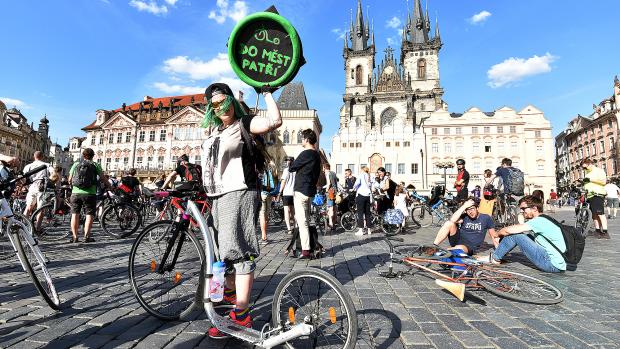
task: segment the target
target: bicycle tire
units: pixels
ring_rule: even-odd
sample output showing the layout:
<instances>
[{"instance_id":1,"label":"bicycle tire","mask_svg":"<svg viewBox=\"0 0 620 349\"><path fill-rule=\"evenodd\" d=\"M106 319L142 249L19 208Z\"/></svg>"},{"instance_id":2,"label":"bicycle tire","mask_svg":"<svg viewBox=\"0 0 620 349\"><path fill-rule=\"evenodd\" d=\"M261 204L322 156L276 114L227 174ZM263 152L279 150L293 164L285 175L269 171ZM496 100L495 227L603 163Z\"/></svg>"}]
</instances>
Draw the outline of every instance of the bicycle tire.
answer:
<instances>
[{"instance_id":1,"label":"bicycle tire","mask_svg":"<svg viewBox=\"0 0 620 349\"><path fill-rule=\"evenodd\" d=\"M582 207L579 211L574 226L579 233L580 233L582 237L586 237L588 233L592 219L592 214L589 208Z\"/></svg>"},{"instance_id":2,"label":"bicycle tire","mask_svg":"<svg viewBox=\"0 0 620 349\"><path fill-rule=\"evenodd\" d=\"M357 228L357 218L355 212L350 211L343 214L340 219L340 224L343 229L347 232L352 232L356 230Z\"/></svg>"},{"instance_id":3,"label":"bicycle tire","mask_svg":"<svg viewBox=\"0 0 620 349\"><path fill-rule=\"evenodd\" d=\"M43 299L52 309L57 310L59 309L60 300L46 265L45 261L40 254L36 253L35 248L38 249L38 246L31 244L29 240L21 234L30 234L20 226L16 229L9 227L10 234L13 234L14 244L20 259L22 261L26 271L30 277L37 290ZM36 265L33 265L33 260L36 261ZM41 274L40 276L37 272Z\"/></svg>"},{"instance_id":4,"label":"bicycle tire","mask_svg":"<svg viewBox=\"0 0 620 349\"><path fill-rule=\"evenodd\" d=\"M563 294L558 288L549 283L534 277L515 272L483 268L480 268L474 273L478 283L491 293L503 298L526 303L545 305L556 304L563 300ZM525 284L530 283L529 288L538 287L533 291L528 289L528 286L523 287L519 284ZM542 294L549 294L547 296Z\"/></svg>"},{"instance_id":5,"label":"bicycle tire","mask_svg":"<svg viewBox=\"0 0 620 349\"><path fill-rule=\"evenodd\" d=\"M141 225L142 216L136 207L130 204L123 203L125 204L110 205L105 208L102 214L101 221L102 230L107 234L117 239L124 238L131 235L137 231ZM116 217L116 213L115 208L120 211L121 218L123 221L119 222L119 217ZM118 228L114 227L113 224L118 224Z\"/></svg>"},{"instance_id":6,"label":"bicycle tire","mask_svg":"<svg viewBox=\"0 0 620 349\"><path fill-rule=\"evenodd\" d=\"M434 218L432 213L428 207L424 205L420 205L413 208L411 212L411 217L414 222L422 228L425 228L429 227L433 224Z\"/></svg>"},{"instance_id":7,"label":"bicycle tire","mask_svg":"<svg viewBox=\"0 0 620 349\"><path fill-rule=\"evenodd\" d=\"M513 205L509 205L507 208L506 216L507 215L506 219L507 225L514 225L519 224L518 219L519 211L518 207Z\"/></svg>"},{"instance_id":8,"label":"bicycle tire","mask_svg":"<svg viewBox=\"0 0 620 349\"><path fill-rule=\"evenodd\" d=\"M317 306L309 306L313 312L305 316L295 316L296 319L311 319L316 330L309 335L316 338L299 337L287 343L288 347L303 347L298 344L309 341L314 344L313 348L322 348L320 340L325 340L325 345L332 345L338 339L342 340L343 337L335 336L331 333L322 333L322 325L340 323L342 328L345 324L348 328L341 347L347 349L354 348L357 340L358 321L355 307L350 296L344 289L343 285L334 277L325 271L314 268L307 268L302 270L295 270L286 275L278 285L273 297L272 310L272 324L274 328L282 325L286 327L290 316L291 308L295 314L302 313L306 310L303 303L308 302L313 304L313 296ZM299 284L299 290L293 294L287 291L288 287ZM298 295L301 299L289 302L283 298L288 296L294 297ZM319 310L320 305L329 306L326 313ZM337 313L334 307L339 305L342 311ZM326 284L323 288L321 284Z\"/></svg>"},{"instance_id":9,"label":"bicycle tire","mask_svg":"<svg viewBox=\"0 0 620 349\"><path fill-rule=\"evenodd\" d=\"M393 236L397 235L401 232L402 228L403 227L399 224L390 224L384 221L381 225L381 228L383 232L386 236Z\"/></svg>"},{"instance_id":10,"label":"bicycle tire","mask_svg":"<svg viewBox=\"0 0 620 349\"><path fill-rule=\"evenodd\" d=\"M65 225L70 216L69 214L65 214L61 215L54 212L54 205L50 204L46 204L34 211L30 219L34 232L39 239L46 241L56 241L68 237L71 233L70 231ZM36 219L39 214L42 215L39 229L35 229L36 225Z\"/></svg>"},{"instance_id":11,"label":"bicycle tire","mask_svg":"<svg viewBox=\"0 0 620 349\"><path fill-rule=\"evenodd\" d=\"M205 259L204 251L198 239L190 230L185 230L185 236L192 244L184 243L184 247L190 246L189 250L182 251L178 257L189 258L180 263L177 259L174 269L163 274L155 273L152 269L152 263L158 266L163 254L167 248L168 239L163 238L171 232L174 222L165 220L155 222L147 226L136 238L129 255L129 274L130 282L133 292L141 306L150 314L160 319L168 321L177 320L184 317L190 313L202 299L204 277L202 272ZM149 284L148 280L142 284L139 280L144 276L154 275L153 283ZM177 275L183 275L183 283L174 280ZM143 245L153 244L154 249L142 249ZM162 293L162 286L171 285L170 289ZM164 231L153 236L153 231L160 228ZM197 255L189 256L192 245ZM171 249L175 250L179 242L175 242ZM155 252L159 252L161 256L155 256ZM171 296L170 290L175 290ZM163 281L162 285L156 284Z\"/></svg>"}]
</instances>

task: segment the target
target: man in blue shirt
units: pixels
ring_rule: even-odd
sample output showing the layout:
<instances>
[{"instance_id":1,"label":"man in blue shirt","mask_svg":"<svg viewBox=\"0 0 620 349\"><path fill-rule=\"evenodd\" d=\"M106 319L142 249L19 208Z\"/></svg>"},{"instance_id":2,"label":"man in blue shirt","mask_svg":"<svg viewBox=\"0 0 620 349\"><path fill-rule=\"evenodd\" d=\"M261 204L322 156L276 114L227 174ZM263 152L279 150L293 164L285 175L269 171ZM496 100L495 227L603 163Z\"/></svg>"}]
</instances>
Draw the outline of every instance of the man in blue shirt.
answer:
<instances>
[{"instance_id":1,"label":"man in blue shirt","mask_svg":"<svg viewBox=\"0 0 620 349\"><path fill-rule=\"evenodd\" d=\"M473 255L483 242L487 232L492 236L496 235L492 218L486 214L479 213L477 200L469 199L462 205L442 227L437 234L434 244L438 245L448 238L451 247L448 249L460 249L469 255ZM497 247L497 242L494 238L494 243Z\"/></svg>"},{"instance_id":2,"label":"man in blue shirt","mask_svg":"<svg viewBox=\"0 0 620 349\"><path fill-rule=\"evenodd\" d=\"M523 224L519 224L503 228L497 233L493 232L494 237L503 237L496 250L489 255L489 261L495 264L499 264L506 254L518 246L526 257L537 267L546 272L560 272L566 270L566 264L562 256L554 247L565 253L566 247L561 229L548 219L540 216L543 211L543 204L541 200L534 196L528 195L519 200L519 208L522 211L527 222Z\"/></svg>"}]
</instances>

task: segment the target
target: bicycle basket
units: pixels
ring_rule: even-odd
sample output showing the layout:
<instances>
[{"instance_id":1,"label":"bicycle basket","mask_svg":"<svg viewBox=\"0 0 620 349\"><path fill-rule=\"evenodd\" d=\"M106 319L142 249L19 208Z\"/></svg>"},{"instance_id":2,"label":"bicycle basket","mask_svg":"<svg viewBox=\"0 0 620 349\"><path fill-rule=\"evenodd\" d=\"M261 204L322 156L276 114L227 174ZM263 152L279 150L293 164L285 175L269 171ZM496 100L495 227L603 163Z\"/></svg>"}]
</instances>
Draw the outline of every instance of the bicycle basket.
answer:
<instances>
[{"instance_id":1,"label":"bicycle basket","mask_svg":"<svg viewBox=\"0 0 620 349\"><path fill-rule=\"evenodd\" d=\"M384 217L384 221L389 224L398 225L402 224L404 217L403 213L400 210L396 209L389 209L385 212Z\"/></svg>"}]
</instances>

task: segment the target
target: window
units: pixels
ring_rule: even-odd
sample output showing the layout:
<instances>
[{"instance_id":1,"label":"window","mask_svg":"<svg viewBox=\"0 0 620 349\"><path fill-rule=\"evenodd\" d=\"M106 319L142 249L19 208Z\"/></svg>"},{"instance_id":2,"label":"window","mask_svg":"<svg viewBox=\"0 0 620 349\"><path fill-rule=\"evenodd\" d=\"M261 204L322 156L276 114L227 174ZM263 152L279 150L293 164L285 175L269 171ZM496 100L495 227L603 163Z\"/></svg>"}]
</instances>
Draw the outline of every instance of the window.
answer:
<instances>
[{"instance_id":1,"label":"window","mask_svg":"<svg viewBox=\"0 0 620 349\"><path fill-rule=\"evenodd\" d=\"M420 79L426 79L426 63L425 59L419 59L417 63L417 78Z\"/></svg>"},{"instance_id":2,"label":"window","mask_svg":"<svg viewBox=\"0 0 620 349\"><path fill-rule=\"evenodd\" d=\"M475 153L479 153L480 151L480 144L478 142L474 142L472 146L474 154Z\"/></svg>"},{"instance_id":3,"label":"window","mask_svg":"<svg viewBox=\"0 0 620 349\"><path fill-rule=\"evenodd\" d=\"M535 138L540 138L541 136L541 132L540 130L536 130L535 133ZM593 130L592 131L593 133Z\"/></svg>"},{"instance_id":4,"label":"window","mask_svg":"<svg viewBox=\"0 0 620 349\"><path fill-rule=\"evenodd\" d=\"M144 142L145 140L145 131L139 131L139 142Z\"/></svg>"},{"instance_id":5,"label":"window","mask_svg":"<svg viewBox=\"0 0 620 349\"><path fill-rule=\"evenodd\" d=\"M409 141L405 141L404 143L403 141L403 146L406 147L410 147L410 142Z\"/></svg>"},{"instance_id":6,"label":"window","mask_svg":"<svg viewBox=\"0 0 620 349\"><path fill-rule=\"evenodd\" d=\"M361 148L362 144L361 146L361 142L357 142L359 143L356 143L356 147Z\"/></svg>"},{"instance_id":7,"label":"window","mask_svg":"<svg viewBox=\"0 0 620 349\"><path fill-rule=\"evenodd\" d=\"M510 126L510 133L514 133L512 134L516 133L516 126Z\"/></svg>"},{"instance_id":8,"label":"window","mask_svg":"<svg viewBox=\"0 0 620 349\"><path fill-rule=\"evenodd\" d=\"M283 136L283 142L284 144L288 144L290 142L290 138L289 133L288 131L284 131ZM343 147L346 147L346 143L343 143Z\"/></svg>"},{"instance_id":9,"label":"window","mask_svg":"<svg viewBox=\"0 0 620 349\"><path fill-rule=\"evenodd\" d=\"M478 134L478 127L472 127L472 134Z\"/></svg>"},{"instance_id":10,"label":"window","mask_svg":"<svg viewBox=\"0 0 620 349\"><path fill-rule=\"evenodd\" d=\"M166 141L166 130L164 129L165 130L160 130L160 138L159 140L163 142L164 141Z\"/></svg>"},{"instance_id":11,"label":"window","mask_svg":"<svg viewBox=\"0 0 620 349\"><path fill-rule=\"evenodd\" d=\"M498 151L500 154L501 156L505 151L505 143L503 142L498 142Z\"/></svg>"},{"instance_id":12,"label":"window","mask_svg":"<svg viewBox=\"0 0 620 349\"><path fill-rule=\"evenodd\" d=\"M364 163L360 165L360 170L362 167L366 167L369 166L365 163Z\"/></svg>"},{"instance_id":13,"label":"window","mask_svg":"<svg viewBox=\"0 0 620 349\"><path fill-rule=\"evenodd\" d=\"M343 148L346 148L347 147L347 143L345 142L343 142L342 145Z\"/></svg>"},{"instance_id":14,"label":"window","mask_svg":"<svg viewBox=\"0 0 620 349\"><path fill-rule=\"evenodd\" d=\"M159 167L163 166L164 160L164 156L158 156L158 158L157 163Z\"/></svg>"},{"instance_id":15,"label":"window","mask_svg":"<svg viewBox=\"0 0 620 349\"><path fill-rule=\"evenodd\" d=\"M431 130L431 134L433 135L437 135L437 128L432 128Z\"/></svg>"},{"instance_id":16,"label":"window","mask_svg":"<svg viewBox=\"0 0 620 349\"><path fill-rule=\"evenodd\" d=\"M489 134L490 132L490 128L489 126L485 126L484 128L484 132L485 134Z\"/></svg>"},{"instance_id":17,"label":"window","mask_svg":"<svg viewBox=\"0 0 620 349\"><path fill-rule=\"evenodd\" d=\"M196 164L200 164L201 162L201 155L199 154L197 155L195 155L194 158L194 163ZM163 163L163 160L162 161Z\"/></svg>"},{"instance_id":18,"label":"window","mask_svg":"<svg viewBox=\"0 0 620 349\"><path fill-rule=\"evenodd\" d=\"M131 132L126 132L125 142L129 143L131 140Z\"/></svg>"},{"instance_id":19,"label":"window","mask_svg":"<svg viewBox=\"0 0 620 349\"><path fill-rule=\"evenodd\" d=\"M497 126L497 133L501 133L499 134L503 133L503 126Z\"/></svg>"},{"instance_id":20,"label":"window","mask_svg":"<svg viewBox=\"0 0 620 349\"><path fill-rule=\"evenodd\" d=\"M512 141L514 142L511 142L511 151L513 152L517 152L518 148L518 143L516 141Z\"/></svg>"},{"instance_id":21,"label":"window","mask_svg":"<svg viewBox=\"0 0 620 349\"><path fill-rule=\"evenodd\" d=\"M362 83L362 79L363 71L361 65L358 65L355 69L355 81L356 85L361 85Z\"/></svg>"},{"instance_id":22,"label":"window","mask_svg":"<svg viewBox=\"0 0 620 349\"><path fill-rule=\"evenodd\" d=\"M590 147L588 146L586 146L586 156L590 156Z\"/></svg>"},{"instance_id":23,"label":"window","mask_svg":"<svg viewBox=\"0 0 620 349\"><path fill-rule=\"evenodd\" d=\"M400 174L405 174L405 164L403 163L399 163L397 166L397 173Z\"/></svg>"},{"instance_id":24,"label":"window","mask_svg":"<svg viewBox=\"0 0 620 349\"><path fill-rule=\"evenodd\" d=\"M301 129L299 132L298 130L297 137L297 143L302 143L302 134Z\"/></svg>"},{"instance_id":25,"label":"window","mask_svg":"<svg viewBox=\"0 0 620 349\"><path fill-rule=\"evenodd\" d=\"M536 148L537 153L542 153L543 151L543 146L542 144L538 144L537 143Z\"/></svg>"},{"instance_id":26,"label":"window","mask_svg":"<svg viewBox=\"0 0 620 349\"><path fill-rule=\"evenodd\" d=\"M123 159L123 163L125 168L128 166L129 158L130 157L124 157Z\"/></svg>"},{"instance_id":27,"label":"window","mask_svg":"<svg viewBox=\"0 0 620 349\"><path fill-rule=\"evenodd\" d=\"M481 163L478 161L474 161L473 166L473 172L476 173L481 173Z\"/></svg>"},{"instance_id":28,"label":"window","mask_svg":"<svg viewBox=\"0 0 620 349\"><path fill-rule=\"evenodd\" d=\"M418 174L418 164L416 163L412 163L411 166L411 174Z\"/></svg>"},{"instance_id":29,"label":"window","mask_svg":"<svg viewBox=\"0 0 620 349\"><path fill-rule=\"evenodd\" d=\"M395 142L395 147L399 147L400 146L400 142L398 141Z\"/></svg>"},{"instance_id":30,"label":"window","mask_svg":"<svg viewBox=\"0 0 620 349\"><path fill-rule=\"evenodd\" d=\"M120 163L120 157L119 159L118 157L114 159L116 164Z\"/></svg>"},{"instance_id":31,"label":"window","mask_svg":"<svg viewBox=\"0 0 620 349\"><path fill-rule=\"evenodd\" d=\"M439 147L438 143L432 143L432 152L436 152L435 153L439 152Z\"/></svg>"},{"instance_id":32,"label":"window","mask_svg":"<svg viewBox=\"0 0 620 349\"><path fill-rule=\"evenodd\" d=\"M391 142L386 142L386 147L390 147L391 146Z\"/></svg>"},{"instance_id":33,"label":"window","mask_svg":"<svg viewBox=\"0 0 620 349\"><path fill-rule=\"evenodd\" d=\"M111 158L107 158L106 161L106 169L109 169L111 164L111 160L112 160Z\"/></svg>"},{"instance_id":34,"label":"window","mask_svg":"<svg viewBox=\"0 0 620 349\"><path fill-rule=\"evenodd\" d=\"M444 152L447 153L451 153L452 151L452 144L450 143L444 143Z\"/></svg>"},{"instance_id":35,"label":"window","mask_svg":"<svg viewBox=\"0 0 620 349\"><path fill-rule=\"evenodd\" d=\"M108 139L108 141L111 145L114 141L114 134L112 133L110 133Z\"/></svg>"},{"instance_id":36,"label":"window","mask_svg":"<svg viewBox=\"0 0 620 349\"><path fill-rule=\"evenodd\" d=\"M461 127L457 127L455 132L456 132L457 135L461 135L462 133L462 129Z\"/></svg>"},{"instance_id":37,"label":"window","mask_svg":"<svg viewBox=\"0 0 620 349\"><path fill-rule=\"evenodd\" d=\"M351 173L356 173L355 168L355 164L348 164L347 167L349 169L353 172Z\"/></svg>"},{"instance_id":38,"label":"window","mask_svg":"<svg viewBox=\"0 0 620 349\"><path fill-rule=\"evenodd\" d=\"M610 137L609 140L610 144L610 148L611 150L615 149L615 144L614 137Z\"/></svg>"},{"instance_id":39,"label":"window","mask_svg":"<svg viewBox=\"0 0 620 349\"><path fill-rule=\"evenodd\" d=\"M600 124L598 125L599 131L600 132L602 133L603 132L603 128L602 124Z\"/></svg>"},{"instance_id":40,"label":"window","mask_svg":"<svg viewBox=\"0 0 620 349\"><path fill-rule=\"evenodd\" d=\"M336 172L337 174L341 174L343 172L342 165L343 164L336 164Z\"/></svg>"},{"instance_id":41,"label":"window","mask_svg":"<svg viewBox=\"0 0 620 349\"><path fill-rule=\"evenodd\" d=\"M454 148L459 150L459 151L463 149L463 143L459 141L460 142L456 142L456 148Z\"/></svg>"},{"instance_id":42,"label":"window","mask_svg":"<svg viewBox=\"0 0 620 349\"><path fill-rule=\"evenodd\" d=\"M613 124L612 119L609 119L608 122L608 128L613 128Z\"/></svg>"},{"instance_id":43,"label":"window","mask_svg":"<svg viewBox=\"0 0 620 349\"><path fill-rule=\"evenodd\" d=\"M102 133L99 137L99 145L103 145L104 141L104 136Z\"/></svg>"},{"instance_id":44,"label":"window","mask_svg":"<svg viewBox=\"0 0 620 349\"><path fill-rule=\"evenodd\" d=\"M174 155L173 157L172 155L172 163L175 164L176 164L178 160L178 156Z\"/></svg>"},{"instance_id":45,"label":"window","mask_svg":"<svg viewBox=\"0 0 620 349\"><path fill-rule=\"evenodd\" d=\"M386 163L384 167L385 167L386 172L390 172L391 174L392 170L392 164L390 163Z\"/></svg>"},{"instance_id":46,"label":"window","mask_svg":"<svg viewBox=\"0 0 620 349\"><path fill-rule=\"evenodd\" d=\"M155 130L150 130L149 133L149 142L154 142L155 140Z\"/></svg>"},{"instance_id":47,"label":"window","mask_svg":"<svg viewBox=\"0 0 620 349\"><path fill-rule=\"evenodd\" d=\"M601 140L600 143L600 153L604 154L605 152L605 144L604 140Z\"/></svg>"},{"instance_id":48,"label":"window","mask_svg":"<svg viewBox=\"0 0 620 349\"><path fill-rule=\"evenodd\" d=\"M150 166L153 161L153 157L152 156L148 156L147 159L147 165Z\"/></svg>"},{"instance_id":49,"label":"window","mask_svg":"<svg viewBox=\"0 0 620 349\"><path fill-rule=\"evenodd\" d=\"M444 128L444 131L443 131L445 135L450 135L450 128Z\"/></svg>"},{"instance_id":50,"label":"window","mask_svg":"<svg viewBox=\"0 0 620 349\"><path fill-rule=\"evenodd\" d=\"M351 142L350 145L351 148L355 147L355 143Z\"/></svg>"},{"instance_id":51,"label":"window","mask_svg":"<svg viewBox=\"0 0 620 349\"><path fill-rule=\"evenodd\" d=\"M138 167L142 165L143 156L142 158L142 156L138 156L137 158L136 156L136 163Z\"/></svg>"},{"instance_id":52,"label":"window","mask_svg":"<svg viewBox=\"0 0 620 349\"><path fill-rule=\"evenodd\" d=\"M544 172L545 167L544 164L545 163L539 163L538 162L537 167L538 172Z\"/></svg>"},{"instance_id":53,"label":"window","mask_svg":"<svg viewBox=\"0 0 620 349\"><path fill-rule=\"evenodd\" d=\"M117 135L117 143L122 143L122 134L120 131Z\"/></svg>"},{"instance_id":54,"label":"window","mask_svg":"<svg viewBox=\"0 0 620 349\"><path fill-rule=\"evenodd\" d=\"M96 141L96 139L94 135L92 135L91 141L91 145L95 145Z\"/></svg>"},{"instance_id":55,"label":"window","mask_svg":"<svg viewBox=\"0 0 620 349\"><path fill-rule=\"evenodd\" d=\"M485 151L486 153L490 153L491 151L491 145L485 145Z\"/></svg>"}]
</instances>

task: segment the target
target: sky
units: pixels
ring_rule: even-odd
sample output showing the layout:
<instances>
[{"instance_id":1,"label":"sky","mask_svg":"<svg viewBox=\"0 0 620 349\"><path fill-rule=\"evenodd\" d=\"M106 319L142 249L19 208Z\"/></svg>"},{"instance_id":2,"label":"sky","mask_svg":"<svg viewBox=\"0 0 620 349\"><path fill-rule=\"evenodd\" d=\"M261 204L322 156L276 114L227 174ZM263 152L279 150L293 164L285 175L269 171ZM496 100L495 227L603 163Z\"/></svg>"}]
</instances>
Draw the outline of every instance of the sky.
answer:
<instances>
[{"instance_id":1,"label":"sky","mask_svg":"<svg viewBox=\"0 0 620 349\"><path fill-rule=\"evenodd\" d=\"M332 136L337 133L344 89L343 34L357 5L357 0L276 0L268 1L202 0L71 0L45 1L2 1L3 16L0 22L0 98L9 108L15 106L35 125L44 114L50 119L50 134L53 141L65 146L71 136L84 136L81 128L93 122L97 109L113 109L142 100L145 95L160 97L204 92L204 88L214 81L228 82L233 89L245 91L247 104L254 105L256 97L252 89L240 82L230 68L226 54L226 41L237 21L249 14L267 9L272 4L295 26L302 40L306 61L295 80L303 82L310 107L317 110L323 125L322 147L330 151ZM433 31L437 17L443 46L440 52L440 77L450 111L461 113L474 106L488 112L507 106L519 110L530 103L543 111L558 134L576 114L591 115L593 105L612 95L614 75L620 74L617 16L620 11L620 0L577 1L535 0L504 1L490 0L429 0L428 7ZM413 0L366 0L361 2L375 29L378 65L387 46L400 50L400 32L409 7L413 9Z\"/></svg>"}]
</instances>

